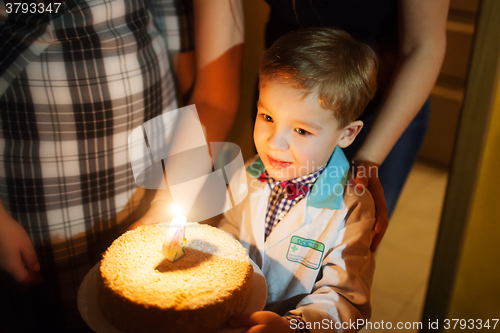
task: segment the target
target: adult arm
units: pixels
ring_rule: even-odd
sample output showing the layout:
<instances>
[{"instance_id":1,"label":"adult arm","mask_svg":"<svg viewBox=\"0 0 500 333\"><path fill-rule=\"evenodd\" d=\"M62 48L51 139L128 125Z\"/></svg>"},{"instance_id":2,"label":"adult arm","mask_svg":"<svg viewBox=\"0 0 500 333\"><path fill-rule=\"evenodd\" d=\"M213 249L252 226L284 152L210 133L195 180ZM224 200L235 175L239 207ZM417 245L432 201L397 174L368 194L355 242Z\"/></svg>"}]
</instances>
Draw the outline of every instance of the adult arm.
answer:
<instances>
[{"instance_id":1,"label":"adult arm","mask_svg":"<svg viewBox=\"0 0 500 333\"><path fill-rule=\"evenodd\" d=\"M172 54L173 65L177 80L178 94L180 100L187 100L186 105L195 104L208 142L224 141L227 136L235 118L239 103L243 34L243 17L241 0L193 0L194 20L194 51L185 52ZM170 211L169 204L173 201L169 190L157 190L150 210L139 220L129 228L134 228L142 225L171 220L173 215Z\"/></svg>"},{"instance_id":2,"label":"adult arm","mask_svg":"<svg viewBox=\"0 0 500 333\"><path fill-rule=\"evenodd\" d=\"M449 4L449 0L399 0L400 34L400 51L398 64L379 110L376 118L363 144L354 157L354 161L367 161L380 165L385 159L402 134L420 110L430 93L438 76L444 57L446 45L446 23ZM375 250L387 228L387 213L384 217L377 213L376 235L373 242L372 250ZM380 206L378 198L374 197L377 206ZM382 192L376 190L371 192Z\"/></svg>"},{"instance_id":3,"label":"adult arm","mask_svg":"<svg viewBox=\"0 0 500 333\"><path fill-rule=\"evenodd\" d=\"M195 104L201 121L205 129L208 142L224 141L234 121L239 104L243 35L243 17L241 0L193 0L194 20L194 34L195 48L194 52L186 52L173 55L173 61L177 79L179 95L186 104Z\"/></svg>"}]
</instances>

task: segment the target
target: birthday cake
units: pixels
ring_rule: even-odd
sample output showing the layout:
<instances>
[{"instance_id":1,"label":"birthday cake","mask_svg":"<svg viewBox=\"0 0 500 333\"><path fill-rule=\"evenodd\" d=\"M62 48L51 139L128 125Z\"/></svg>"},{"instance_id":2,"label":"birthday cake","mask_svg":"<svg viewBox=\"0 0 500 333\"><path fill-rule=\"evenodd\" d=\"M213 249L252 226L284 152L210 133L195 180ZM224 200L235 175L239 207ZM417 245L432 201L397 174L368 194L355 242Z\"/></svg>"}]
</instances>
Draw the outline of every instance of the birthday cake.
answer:
<instances>
[{"instance_id":1,"label":"birthday cake","mask_svg":"<svg viewBox=\"0 0 500 333\"><path fill-rule=\"evenodd\" d=\"M172 262L166 259L162 253L162 243L170 224L143 226L125 233L113 242L104 255L100 265L99 294L98 300L102 313L115 327L125 332L216 332L225 326L229 317L242 311L247 303L252 289L253 269L246 252L240 243L224 232L211 226L188 222L185 231L186 240L185 255L179 260Z\"/></svg>"}]
</instances>

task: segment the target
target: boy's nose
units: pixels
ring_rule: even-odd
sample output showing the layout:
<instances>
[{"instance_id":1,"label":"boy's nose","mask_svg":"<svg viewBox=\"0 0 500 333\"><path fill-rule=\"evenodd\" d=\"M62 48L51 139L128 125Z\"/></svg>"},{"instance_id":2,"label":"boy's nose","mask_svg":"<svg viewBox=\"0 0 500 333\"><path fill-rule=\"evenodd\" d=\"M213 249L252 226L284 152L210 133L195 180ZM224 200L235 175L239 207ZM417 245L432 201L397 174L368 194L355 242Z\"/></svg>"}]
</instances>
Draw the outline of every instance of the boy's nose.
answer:
<instances>
[{"instance_id":1,"label":"boy's nose","mask_svg":"<svg viewBox=\"0 0 500 333\"><path fill-rule=\"evenodd\" d=\"M283 134L283 133L278 132L274 132L270 137L268 141L269 143L269 147L274 150L287 150L289 147L288 142Z\"/></svg>"}]
</instances>

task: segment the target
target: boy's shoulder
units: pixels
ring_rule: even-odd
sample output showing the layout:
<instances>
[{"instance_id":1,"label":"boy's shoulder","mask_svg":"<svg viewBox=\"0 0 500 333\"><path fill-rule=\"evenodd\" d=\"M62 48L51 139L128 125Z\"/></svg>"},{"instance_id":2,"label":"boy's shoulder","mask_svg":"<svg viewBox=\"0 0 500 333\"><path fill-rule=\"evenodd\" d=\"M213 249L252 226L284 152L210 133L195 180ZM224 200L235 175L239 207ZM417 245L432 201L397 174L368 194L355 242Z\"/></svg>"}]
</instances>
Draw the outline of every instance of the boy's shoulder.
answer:
<instances>
[{"instance_id":1,"label":"boy's shoulder","mask_svg":"<svg viewBox=\"0 0 500 333\"><path fill-rule=\"evenodd\" d=\"M371 194L366 187L358 188L355 184L354 180L350 174L349 179L345 187L344 194L344 203L348 209L348 210L359 215L359 218L354 220L370 219L375 218L375 204L373 198Z\"/></svg>"}]
</instances>

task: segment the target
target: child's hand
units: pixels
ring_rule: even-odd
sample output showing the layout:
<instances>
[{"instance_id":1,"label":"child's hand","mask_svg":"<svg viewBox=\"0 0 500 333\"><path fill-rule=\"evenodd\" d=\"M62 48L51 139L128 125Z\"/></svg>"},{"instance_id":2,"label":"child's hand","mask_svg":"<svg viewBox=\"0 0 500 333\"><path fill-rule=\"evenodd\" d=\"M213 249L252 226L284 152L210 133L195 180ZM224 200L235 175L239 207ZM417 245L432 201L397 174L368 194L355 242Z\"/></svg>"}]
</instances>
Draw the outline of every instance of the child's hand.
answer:
<instances>
[{"instance_id":1,"label":"child's hand","mask_svg":"<svg viewBox=\"0 0 500 333\"><path fill-rule=\"evenodd\" d=\"M23 284L32 284L37 282L40 278L36 272L40 271L40 266L34 248L30 239L23 227L13 219L4 211L0 215L0 268L12 275L15 280Z\"/></svg>"},{"instance_id":2,"label":"child's hand","mask_svg":"<svg viewBox=\"0 0 500 333\"><path fill-rule=\"evenodd\" d=\"M373 162L367 161L354 161L354 166L356 171L355 180L356 186L363 188L367 188L370 192L374 200L376 211L376 220L374 228L376 234L372 241L370 251L375 252L383 237L388 226L388 216L387 207L382 186L378 177L378 171L379 165Z\"/></svg>"},{"instance_id":3,"label":"child's hand","mask_svg":"<svg viewBox=\"0 0 500 333\"><path fill-rule=\"evenodd\" d=\"M238 328L247 327L246 333L271 333L292 332L294 331L290 328L290 324L288 320L284 318L273 312L267 311L261 311L250 314L242 314L234 316L229 320L229 323L232 328Z\"/></svg>"},{"instance_id":4,"label":"child's hand","mask_svg":"<svg viewBox=\"0 0 500 333\"><path fill-rule=\"evenodd\" d=\"M152 202L150 208L143 217L131 225L127 230L131 230L143 225L157 224L164 222L171 222L174 216L170 202L166 200L157 200Z\"/></svg>"}]
</instances>

